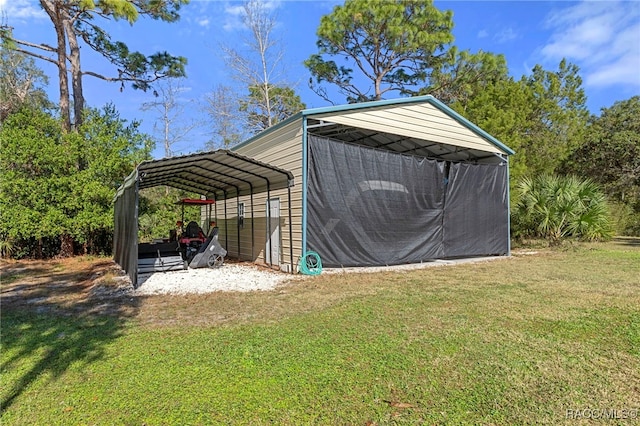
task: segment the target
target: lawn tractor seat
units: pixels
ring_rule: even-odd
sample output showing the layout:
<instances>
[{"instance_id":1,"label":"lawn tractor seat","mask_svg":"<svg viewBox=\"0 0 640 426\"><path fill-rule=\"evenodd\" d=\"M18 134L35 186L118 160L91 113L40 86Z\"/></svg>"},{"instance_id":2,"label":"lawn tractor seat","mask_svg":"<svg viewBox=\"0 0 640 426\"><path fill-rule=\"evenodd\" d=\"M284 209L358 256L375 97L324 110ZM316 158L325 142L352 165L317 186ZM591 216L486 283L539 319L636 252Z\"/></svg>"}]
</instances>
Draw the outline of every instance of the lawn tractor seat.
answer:
<instances>
[{"instance_id":1,"label":"lawn tractor seat","mask_svg":"<svg viewBox=\"0 0 640 426\"><path fill-rule=\"evenodd\" d=\"M188 264L192 261L193 257L197 254L206 239L206 238L200 226L194 221L189 222L189 223L180 237L179 241L183 258Z\"/></svg>"},{"instance_id":2,"label":"lawn tractor seat","mask_svg":"<svg viewBox=\"0 0 640 426\"><path fill-rule=\"evenodd\" d=\"M204 235L203 234L201 227L194 221L192 221L188 223L188 224L183 235L183 237L190 238L200 238Z\"/></svg>"}]
</instances>

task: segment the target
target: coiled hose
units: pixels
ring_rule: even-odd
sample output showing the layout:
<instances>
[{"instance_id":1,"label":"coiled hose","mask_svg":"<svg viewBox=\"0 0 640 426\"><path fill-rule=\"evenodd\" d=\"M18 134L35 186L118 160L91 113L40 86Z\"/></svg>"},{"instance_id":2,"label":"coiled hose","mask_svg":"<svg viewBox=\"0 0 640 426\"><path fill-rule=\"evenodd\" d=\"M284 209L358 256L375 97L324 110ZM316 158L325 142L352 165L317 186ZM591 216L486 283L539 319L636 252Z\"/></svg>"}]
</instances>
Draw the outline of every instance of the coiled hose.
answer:
<instances>
[{"instance_id":1,"label":"coiled hose","mask_svg":"<svg viewBox=\"0 0 640 426\"><path fill-rule=\"evenodd\" d=\"M313 251L306 251L301 257L299 263L299 271L306 275L320 275L322 271L322 263L319 254Z\"/></svg>"}]
</instances>

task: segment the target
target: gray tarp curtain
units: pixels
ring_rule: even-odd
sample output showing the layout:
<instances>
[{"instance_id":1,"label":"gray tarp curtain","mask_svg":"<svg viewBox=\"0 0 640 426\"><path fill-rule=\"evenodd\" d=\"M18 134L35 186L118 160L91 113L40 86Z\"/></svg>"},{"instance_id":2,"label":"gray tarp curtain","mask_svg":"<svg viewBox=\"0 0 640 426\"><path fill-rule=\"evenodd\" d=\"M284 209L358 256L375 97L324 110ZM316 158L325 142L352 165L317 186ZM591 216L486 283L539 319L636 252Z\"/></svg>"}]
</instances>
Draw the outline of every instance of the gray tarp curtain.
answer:
<instances>
[{"instance_id":1,"label":"gray tarp curtain","mask_svg":"<svg viewBox=\"0 0 640 426\"><path fill-rule=\"evenodd\" d=\"M309 135L308 189L307 202L308 209L307 226L308 249L318 252L324 265L331 267L413 263L431 259L460 256L503 254L508 252L507 175L506 166L449 163L373 149Z\"/></svg>"},{"instance_id":2,"label":"gray tarp curtain","mask_svg":"<svg viewBox=\"0 0 640 426\"><path fill-rule=\"evenodd\" d=\"M138 193L137 184L135 183L129 186L125 186L121 194L116 198L114 208L114 259L127 273L131 279L132 283L137 283L138 251L138 238L137 201ZM134 171L132 175L128 179L137 179L137 172Z\"/></svg>"},{"instance_id":3,"label":"gray tarp curtain","mask_svg":"<svg viewBox=\"0 0 640 426\"><path fill-rule=\"evenodd\" d=\"M449 169L443 224L444 237L443 244L445 257L453 257L487 255L502 255L508 252L509 244L509 216L507 194L508 177L506 165L455 163Z\"/></svg>"}]
</instances>

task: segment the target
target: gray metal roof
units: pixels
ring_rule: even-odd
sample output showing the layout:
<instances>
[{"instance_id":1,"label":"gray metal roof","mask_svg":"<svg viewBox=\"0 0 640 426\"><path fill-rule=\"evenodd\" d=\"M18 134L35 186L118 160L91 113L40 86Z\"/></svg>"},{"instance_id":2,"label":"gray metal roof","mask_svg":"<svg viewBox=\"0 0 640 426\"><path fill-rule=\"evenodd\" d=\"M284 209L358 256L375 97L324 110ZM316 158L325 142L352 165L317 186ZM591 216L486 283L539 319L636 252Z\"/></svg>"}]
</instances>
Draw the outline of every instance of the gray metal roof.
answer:
<instances>
[{"instance_id":1,"label":"gray metal roof","mask_svg":"<svg viewBox=\"0 0 640 426\"><path fill-rule=\"evenodd\" d=\"M293 176L290 172L236 153L228 150L218 150L209 152L167 158L142 162L137 168L137 177L139 189L147 188L160 185L164 185L205 195L209 198L222 199L272 190L286 188L293 185Z\"/></svg>"}]
</instances>

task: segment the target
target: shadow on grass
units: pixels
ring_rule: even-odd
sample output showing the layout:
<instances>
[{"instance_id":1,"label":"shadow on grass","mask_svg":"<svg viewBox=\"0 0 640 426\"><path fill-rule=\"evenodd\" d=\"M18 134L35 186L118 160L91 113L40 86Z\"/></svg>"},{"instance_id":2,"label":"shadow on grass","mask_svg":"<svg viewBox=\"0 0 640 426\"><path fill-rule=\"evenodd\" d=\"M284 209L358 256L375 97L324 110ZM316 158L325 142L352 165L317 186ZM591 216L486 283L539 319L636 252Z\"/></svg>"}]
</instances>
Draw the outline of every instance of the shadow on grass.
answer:
<instances>
[{"instance_id":1,"label":"shadow on grass","mask_svg":"<svg viewBox=\"0 0 640 426\"><path fill-rule=\"evenodd\" d=\"M22 279L2 284L1 310L2 332L2 353L0 369L3 374L3 388L0 392L0 415L4 414L24 391L35 381L47 377L50 381L59 378L72 364L83 363L87 365L104 357L106 344L122 335L125 323L138 312L138 299L128 295L124 285L113 285L114 280L103 282L97 279L114 266L112 262L102 261L85 265L81 271L56 273L53 269L33 268L21 273Z\"/></svg>"},{"instance_id":2,"label":"shadow on grass","mask_svg":"<svg viewBox=\"0 0 640 426\"><path fill-rule=\"evenodd\" d=\"M614 237L613 240L615 242L622 245L626 245L636 247L640 247L640 237Z\"/></svg>"}]
</instances>

